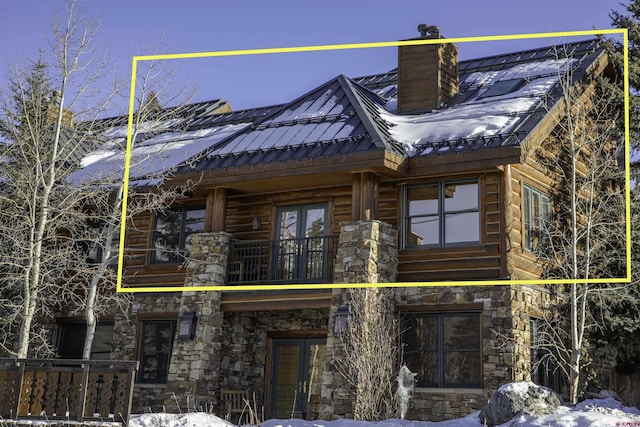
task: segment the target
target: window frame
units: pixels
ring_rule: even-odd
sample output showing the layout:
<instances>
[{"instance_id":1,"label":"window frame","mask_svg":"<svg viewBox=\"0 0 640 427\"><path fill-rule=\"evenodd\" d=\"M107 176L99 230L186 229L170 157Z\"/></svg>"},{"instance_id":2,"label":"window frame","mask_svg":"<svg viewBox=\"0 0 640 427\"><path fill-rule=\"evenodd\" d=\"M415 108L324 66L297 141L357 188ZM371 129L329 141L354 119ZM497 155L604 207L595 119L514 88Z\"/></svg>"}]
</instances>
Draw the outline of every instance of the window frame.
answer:
<instances>
[{"instance_id":1,"label":"window frame","mask_svg":"<svg viewBox=\"0 0 640 427\"><path fill-rule=\"evenodd\" d=\"M522 186L521 209L522 207L522 249L530 253L533 253L539 250L545 239L543 233L543 221L550 221L551 217L551 201L549 196L542 191L525 183ZM534 216L533 208L535 196L539 198L538 205L542 213ZM536 236L538 244L535 245Z\"/></svg>"},{"instance_id":2,"label":"window frame","mask_svg":"<svg viewBox=\"0 0 640 427\"><path fill-rule=\"evenodd\" d=\"M105 225L102 223L92 223L89 227L89 234L92 239L85 244L86 260L88 264L95 265L101 264L104 260L104 254L106 246L103 246L103 241L97 241L103 228ZM116 225L113 229L112 233L111 252L111 256L107 263L107 267L116 268L118 263L118 257L120 245L120 227Z\"/></svg>"},{"instance_id":3,"label":"window frame","mask_svg":"<svg viewBox=\"0 0 640 427\"><path fill-rule=\"evenodd\" d=\"M139 322L138 356L139 366L136 383L141 384L165 384L168 382L168 378L171 362L171 358L176 335L177 321L174 319L146 319ZM144 345L146 336L146 325L150 324L168 324L170 329L170 339L168 351L164 352L156 351L145 351ZM156 355L158 354L166 354L167 356L166 370L164 374L163 378L147 379L144 378L145 370L144 362L147 355Z\"/></svg>"},{"instance_id":4,"label":"window frame","mask_svg":"<svg viewBox=\"0 0 640 427\"><path fill-rule=\"evenodd\" d=\"M475 178L446 180L412 184L408 184L404 186L402 196L402 231L403 236L402 247L409 250L422 249L469 246L481 245L483 234L482 220L482 204L481 191L482 183L480 177ZM446 243L446 219L448 214L477 213L478 217L477 229L478 233L478 239L474 240ZM472 209L452 210L446 210L445 198L445 189L447 185L463 185L465 184L475 184L477 187L477 201L476 208ZM414 188L420 188L423 187L437 187L438 195L438 212L434 214L425 214L411 215L409 205L409 191ZM431 217L438 217L438 243L424 244L408 244L410 225L412 218L424 218Z\"/></svg>"},{"instance_id":5,"label":"window frame","mask_svg":"<svg viewBox=\"0 0 640 427\"><path fill-rule=\"evenodd\" d=\"M530 359L530 379L537 384L547 387L561 394L562 389L565 385L564 377L560 375L560 371L553 359L548 358L543 362L539 361L545 357L549 350L545 349L536 348L536 344L538 337L539 324L545 321L541 318L529 315Z\"/></svg>"},{"instance_id":6,"label":"window frame","mask_svg":"<svg viewBox=\"0 0 640 427\"><path fill-rule=\"evenodd\" d=\"M206 207L202 205L189 205L187 206L180 206L166 209L163 216L158 211L154 214L150 245L150 253L148 259L148 264L153 265L173 265L183 263L188 255L186 249L186 240L189 235L198 232L185 233L185 229L188 211L203 211L202 222L204 230L206 218ZM171 213L176 213L180 215L180 221L178 241L178 246L176 249L176 254L171 253L169 260L165 261L159 260L156 254L157 250L155 244L158 234L158 219L165 218Z\"/></svg>"},{"instance_id":7,"label":"window frame","mask_svg":"<svg viewBox=\"0 0 640 427\"><path fill-rule=\"evenodd\" d=\"M437 383L427 383L417 379L416 387L421 388L454 389L466 388L469 389L483 389L483 352L482 333L483 323L481 310L466 310L464 311L430 312L429 311L405 312L400 312L400 327L404 328L406 324L406 319L410 317L416 317L435 318L437 331L436 340L437 347L428 351L435 351L437 355ZM446 383L445 378L445 353L455 353L456 352L477 352L479 372L479 379L478 383ZM445 348L444 325L444 319L448 317L461 317L464 316L473 316L477 320L478 336L477 346L460 348ZM401 329L399 336L400 342L401 354L403 357L406 351L404 339L404 334L409 329ZM418 347L415 351L421 354L425 350Z\"/></svg>"},{"instance_id":8,"label":"window frame","mask_svg":"<svg viewBox=\"0 0 640 427\"><path fill-rule=\"evenodd\" d=\"M80 332L82 343L81 348L84 348L84 344L86 336L86 329L87 325L85 321L74 321L65 320L58 322L58 328L56 348L58 357L62 359L72 359L74 358L64 357L68 351L63 351L66 341L71 338L67 335L70 331L70 328L73 328ZM113 344L114 324L114 320L97 321L96 328L96 333L98 328L107 327L111 329L111 349L109 352L109 356L113 351ZM90 358L90 360L102 360L109 359L109 357L98 359L93 356L96 354L103 354L107 352L98 352L95 348L99 342L96 339L94 334L94 340L92 343L92 348ZM78 359L82 359L82 350L77 358Z\"/></svg>"}]
</instances>

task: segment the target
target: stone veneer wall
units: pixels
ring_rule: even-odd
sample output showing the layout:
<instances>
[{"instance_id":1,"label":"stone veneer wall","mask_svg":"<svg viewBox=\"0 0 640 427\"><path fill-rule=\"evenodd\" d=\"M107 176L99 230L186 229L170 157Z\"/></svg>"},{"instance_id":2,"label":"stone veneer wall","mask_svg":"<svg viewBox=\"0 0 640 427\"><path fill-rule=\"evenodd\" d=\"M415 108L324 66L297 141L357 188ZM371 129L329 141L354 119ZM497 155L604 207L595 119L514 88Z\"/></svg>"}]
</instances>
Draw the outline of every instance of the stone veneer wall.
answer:
<instances>
[{"instance_id":1,"label":"stone veneer wall","mask_svg":"<svg viewBox=\"0 0 640 427\"><path fill-rule=\"evenodd\" d=\"M222 342L222 328L223 318L220 309L220 292L212 291L184 291L182 296L179 313L191 311L197 313L198 319L194 340L177 340L177 331L173 346L166 390L164 405L167 410L177 410L177 405L183 408L202 410L212 407L216 404L216 390L220 365L219 365ZM225 284L230 235L223 232L193 234L189 236L188 245L190 256L187 266L185 281L185 286L195 287L202 286L219 286Z\"/></svg>"},{"instance_id":2,"label":"stone veneer wall","mask_svg":"<svg viewBox=\"0 0 640 427\"><path fill-rule=\"evenodd\" d=\"M471 308L481 304L482 316L482 369L483 389L454 389L416 388L406 418L434 421L438 421L462 417L480 409L499 386L514 380L513 362L514 358L514 348L511 342L511 332L513 325L511 305L511 286L457 286L455 287L412 287L396 289L397 308L401 313L403 308L410 309L414 306L419 306L430 312L438 312L438 310L453 310L464 312L466 304Z\"/></svg>"},{"instance_id":3,"label":"stone veneer wall","mask_svg":"<svg viewBox=\"0 0 640 427\"><path fill-rule=\"evenodd\" d=\"M531 340L530 319L533 317L542 318L546 313L550 305L558 303L559 299L557 293L550 291L554 288L539 286L512 286L511 301L513 320L513 337L515 358L514 362L515 378L516 381L527 381L531 379Z\"/></svg>"},{"instance_id":4,"label":"stone veneer wall","mask_svg":"<svg viewBox=\"0 0 640 427\"><path fill-rule=\"evenodd\" d=\"M199 315L195 339L184 341L177 340L177 330L174 339L167 384L135 384L132 413L172 411L177 409L177 404L186 411L188 397L190 410L209 407L215 403L215 386L217 382L222 326L222 316L219 309L219 292L199 291L179 293L138 293L133 296L130 312L126 315L117 315L114 320L113 350L110 357L115 360L136 360L138 356L139 326L142 320L161 319L178 319L180 313L187 311L194 311ZM229 237L228 233L199 233L190 236L190 259L185 280L185 286L219 285L224 283L226 269ZM178 397L178 401L174 398L172 392Z\"/></svg>"},{"instance_id":5,"label":"stone veneer wall","mask_svg":"<svg viewBox=\"0 0 640 427\"><path fill-rule=\"evenodd\" d=\"M114 328L111 357L112 360L138 360L137 347L139 339L139 326L142 319L150 319L155 314L178 313L181 303L181 293L140 293L133 295L129 313L127 315L119 314L114 317ZM162 384L136 384L134 391L132 413L159 412L163 410L162 405L165 399L166 385Z\"/></svg>"},{"instance_id":6,"label":"stone veneer wall","mask_svg":"<svg viewBox=\"0 0 640 427\"><path fill-rule=\"evenodd\" d=\"M385 283L394 282L396 278L398 261L397 254L397 227L379 221L355 221L342 223L334 269L334 283ZM321 418L326 419L348 418L352 417L352 392L346 385L345 379L336 371L335 362L335 357L339 357L343 354L342 343L341 339L333 335L333 315L340 306L347 303L348 291L336 289L332 294L332 301L329 317L329 332L326 350L327 357L323 379L320 414Z\"/></svg>"}]
</instances>

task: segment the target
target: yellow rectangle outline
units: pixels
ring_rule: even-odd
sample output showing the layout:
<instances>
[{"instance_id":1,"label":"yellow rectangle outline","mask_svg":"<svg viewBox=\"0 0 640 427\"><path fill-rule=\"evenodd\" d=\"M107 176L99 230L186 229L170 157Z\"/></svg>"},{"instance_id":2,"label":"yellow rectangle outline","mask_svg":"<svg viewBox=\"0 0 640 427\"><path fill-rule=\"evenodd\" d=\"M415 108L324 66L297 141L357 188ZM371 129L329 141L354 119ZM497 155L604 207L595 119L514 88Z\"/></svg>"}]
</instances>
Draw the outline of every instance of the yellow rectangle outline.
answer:
<instances>
[{"instance_id":1,"label":"yellow rectangle outline","mask_svg":"<svg viewBox=\"0 0 640 427\"><path fill-rule=\"evenodd\" d=\"M132 140L133 116L135 109L135 96L137 65L138 61L184 59L280 53L288 53L403 46L430 44L517 40L539 38L551 38L618 34L623 36L624 98L625 142L625 210L626 232L626 277L620 278L590 279L550 279L514 280L504 279L471 281L407 282L379 283L354 283L306 284L210 286L154 287L122 287L123 265L125 245L125 221L121 221L116 292L170 292L193 291L292 290L309 289L326 289L384 287L449 286L523 285L534 284L541 285L545 284L600 283L631 283L630 162L629 127L628 29L593 30L505 35L439 39L417 39L400 41L310 46L256 49L138 56L133 56L131 79L123 185L122 218L126 218L128 193L130 159Z\"/></svg>"}]
</instances>

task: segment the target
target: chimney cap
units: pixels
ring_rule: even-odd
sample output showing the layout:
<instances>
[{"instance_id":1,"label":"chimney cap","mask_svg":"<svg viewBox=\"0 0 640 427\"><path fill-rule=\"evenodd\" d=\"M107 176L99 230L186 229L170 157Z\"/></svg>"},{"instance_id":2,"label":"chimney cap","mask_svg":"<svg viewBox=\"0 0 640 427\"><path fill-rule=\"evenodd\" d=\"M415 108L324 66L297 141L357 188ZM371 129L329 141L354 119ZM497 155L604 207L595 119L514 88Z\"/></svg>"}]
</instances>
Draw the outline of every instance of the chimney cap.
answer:
<instances>
[{"instance_id":1,"label":"chimney cap","mask_svg":"<svg viewBox=\"0 0 640 427\"><path fill-rule=\"evenodd\" d=\"M422 37L435 38L439 38L440 36L440 30L438 26L432 26L425 24L419 24L418 27L418 31L420 32L420 36Z\"/></svg>"}]
</instances>

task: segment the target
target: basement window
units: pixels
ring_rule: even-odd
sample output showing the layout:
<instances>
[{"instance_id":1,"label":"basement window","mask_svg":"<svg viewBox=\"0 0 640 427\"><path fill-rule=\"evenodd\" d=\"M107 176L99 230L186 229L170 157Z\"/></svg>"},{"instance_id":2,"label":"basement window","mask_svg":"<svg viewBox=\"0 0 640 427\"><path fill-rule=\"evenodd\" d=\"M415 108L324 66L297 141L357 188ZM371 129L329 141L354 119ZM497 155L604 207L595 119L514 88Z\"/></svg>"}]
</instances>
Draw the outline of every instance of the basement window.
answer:
<instances>
[{"instance_id":1,"label":"basement window","mask_svg":"<svg viewBox=\"0 0 640 427\"><path fill-rule=\"evenodd\" d=\"M417 374L417 387L460 388L482 388L481 313L406 313L401 316L401 341L404 362L411 371Z\"/></svg>"},{"instance_id":2,"label":"basement window","mask_svg":"<svg viewBox=\"0 0 640 427\"><path fill-rule=\"evenodd\" d=\"M518 90L523 87L526 83L525 79L520 78L518 79L514 79L497 81L482 94L478 99L483 99L483 98L499 96L514 92Z\"/></svg>"},{"instance_id":3,"label":"basement window","mask_svg":"<svg viewBox=\"0 0 640 427\"><path fill-rule=\"evenodd\" d=\"M161 384L166 383L169 369L171 354L176 325L176 320L150 320L142 322L142 331L139 351L140 369L138 379L138 383L150 383Z\"/></svg>"},{"instance_id":4,"label":"basement window","mask_svg":"<svg viewBox=\"0 0 640 427\"><path fill-rule=\"evenodd\" d=\"M63 359L82 359L87 326L83 321L82 323L62 323L59 325L58 356ZM91 351L90 359L108 360L110 356L112 348L112 340L114 329L114 322L99 322L96 326Z\"/></svg>"}]
</instances>

